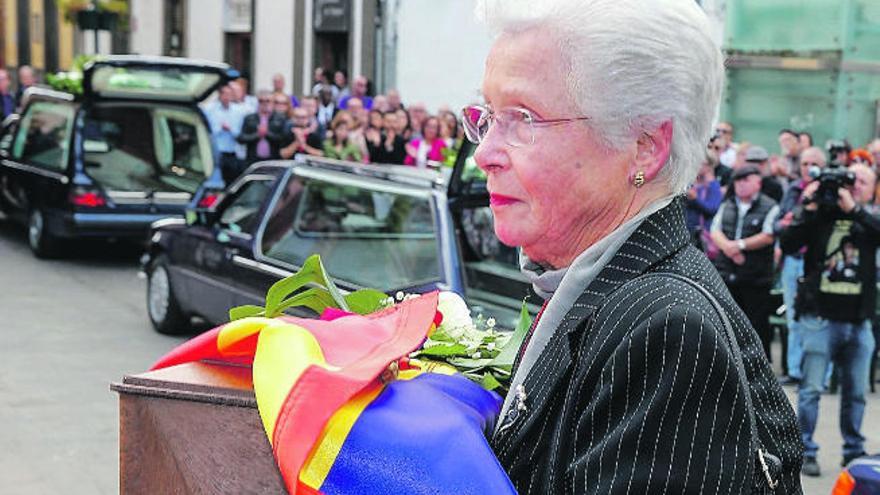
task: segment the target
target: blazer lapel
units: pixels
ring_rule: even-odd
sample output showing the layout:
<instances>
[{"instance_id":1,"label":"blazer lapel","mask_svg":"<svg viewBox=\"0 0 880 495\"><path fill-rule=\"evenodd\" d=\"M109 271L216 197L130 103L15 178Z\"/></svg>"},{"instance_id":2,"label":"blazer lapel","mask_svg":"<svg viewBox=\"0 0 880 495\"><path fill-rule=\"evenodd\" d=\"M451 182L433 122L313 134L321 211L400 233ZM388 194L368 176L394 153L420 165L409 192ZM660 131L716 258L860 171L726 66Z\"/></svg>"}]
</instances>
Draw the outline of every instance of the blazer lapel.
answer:
<instances>
[{"instance_id":1,"label":"blazer lapel","mask_svg":"<svg viewBox=\"0 0 880 495\"><path fill-rule=\"evenodd\" d=\"M568 312L524 381L520 390L512 390L508 393L516 394L493 439L496 444L518 445L543 413L561 380L566 374L577 356L577 344L582 336L575 334L578 329L589 328L589 320L601 306L605 298L621 285L646 272L653 266L685 247L691 240L686 226L682 198L676 198L671 204L648 217L629 238L590 284Z\"/></svg>"}]
</instances>

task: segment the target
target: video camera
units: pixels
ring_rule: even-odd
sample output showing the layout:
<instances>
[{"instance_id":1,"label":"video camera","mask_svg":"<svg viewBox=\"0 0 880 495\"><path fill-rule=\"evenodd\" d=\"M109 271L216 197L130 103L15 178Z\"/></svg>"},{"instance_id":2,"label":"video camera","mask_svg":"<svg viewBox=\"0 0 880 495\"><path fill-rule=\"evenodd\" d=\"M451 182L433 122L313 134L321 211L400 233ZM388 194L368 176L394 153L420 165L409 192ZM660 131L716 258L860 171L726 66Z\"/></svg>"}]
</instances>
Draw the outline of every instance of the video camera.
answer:
<instances>
[{"instance_id":1,"label":"video camera","mask_svg":"<svg viewBox=\"0 0 880 495\"><path fill-rule=\"evenodd\" d=\"M850 186L855 184L855 174L836 162L832 162L824 169L817 167L810 167L809 174L814 180L818 180L820 184L816 192L811 201L816 203L821 207L837 207L839 195L838 190L843 187Z\"/></svg>"},{"instance_id":2,"label":"video camera","mask_svg":"<svg viewBox=\"0 0 880 495\"><path fill-rule=\"evenodd\" d=\"M826 144L826 151L828 155L831 166L835 166L846 167L848 163L844 160L839 159L839 155L844 154L847 158L852 150L851 145L845 140L829 140Z\"/></svg>"}]
</instances>

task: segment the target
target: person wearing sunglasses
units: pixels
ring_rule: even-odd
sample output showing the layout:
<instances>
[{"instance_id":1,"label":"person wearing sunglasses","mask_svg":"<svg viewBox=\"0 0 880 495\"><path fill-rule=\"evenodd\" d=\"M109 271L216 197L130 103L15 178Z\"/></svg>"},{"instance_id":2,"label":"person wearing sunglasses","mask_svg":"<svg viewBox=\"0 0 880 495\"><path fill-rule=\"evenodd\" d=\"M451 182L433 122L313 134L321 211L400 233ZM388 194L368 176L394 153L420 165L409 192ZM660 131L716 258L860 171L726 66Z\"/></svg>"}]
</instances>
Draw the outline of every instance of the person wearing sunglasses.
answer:
<instances>
[{"instance_id":1,"label":"person wearing sunglasses","mask_svg":"<svg viewBox=\"0 0 880 495\"><path fill-rule=\"evenodd\" d=\"M485 176L495 232L502 243L520 248L520 268L545 303L517 353L510 383L490 443L519 494L698 493L759 493L775 488L780 493L800 493L801 443L795 414L766 359L757 335L705 255L692 245L685 219L683 195L695 179L710 136L723 82L723 58L705 13L693 0L479 0L476 10L495 34L482 79L482 103L465 107L461 114L467 138L478 144L473 157Z\"/></svg>"},{"instance_id":2,"label":"person wearing sunglasses","mask_svg":"<svg viewBox=\"0 0 880 495\"><path fill-rule=\"evenodd\" d=\"M245 117L237 141L247 146L246 161L248 165L261 160L275 159L279 158L279 146L284 136L284 130L286 119L276 108L273 99L273 94L267 90L260 90L257 95L258 103L257 111Z\"/></svg>"}]
</instances>

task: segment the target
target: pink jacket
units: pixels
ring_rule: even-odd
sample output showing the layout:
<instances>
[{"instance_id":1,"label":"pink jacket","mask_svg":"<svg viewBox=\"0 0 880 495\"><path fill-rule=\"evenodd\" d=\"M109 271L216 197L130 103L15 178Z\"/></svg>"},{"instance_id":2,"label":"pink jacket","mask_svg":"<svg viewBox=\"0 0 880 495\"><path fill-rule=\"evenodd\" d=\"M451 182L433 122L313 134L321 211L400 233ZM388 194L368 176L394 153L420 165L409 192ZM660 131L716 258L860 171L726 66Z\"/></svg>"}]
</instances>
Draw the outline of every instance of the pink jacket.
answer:
<instances>
[{"instance_id":1,"label":"pink jacket","mask_svg":"<svg viewBox=\"0 0 880 495\"><path fill-rule=\"evenodd\" d=\"M438 138L433 142L432 146L427 155L427 160L442 162L443 160L442 150L447 147L443 139ZM415 158L408 154L407 155L403 164L408 165L415 166L416 164ZM417 139L412 139L409 144L418 150L421 144L421 140Z\"/></svg>"}]
</instances>

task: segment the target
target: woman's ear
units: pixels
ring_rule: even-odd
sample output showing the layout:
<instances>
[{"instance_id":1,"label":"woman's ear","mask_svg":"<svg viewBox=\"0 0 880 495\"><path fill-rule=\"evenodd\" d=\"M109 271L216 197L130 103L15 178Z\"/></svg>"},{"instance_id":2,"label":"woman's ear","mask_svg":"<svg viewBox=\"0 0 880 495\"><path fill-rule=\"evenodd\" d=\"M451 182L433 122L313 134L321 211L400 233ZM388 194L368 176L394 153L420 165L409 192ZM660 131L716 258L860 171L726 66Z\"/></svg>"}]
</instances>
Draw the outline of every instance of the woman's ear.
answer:
<instances>
[{"instance_id":1,"label":"woman's ear","mask_svg":"<svg viewBox=\"0 0 880 495\"><path fill-rule=\"evenodd\" d=\"M634 163L635 170L631 172L633 176L639 172L643 173L646 182L650 182L658 176L667 162L671 153L671 147L673 131L673 124L671 120L667 120L662 123L652 131L644 131L637 141L636 157Z\"/></svg>"}]
</instances>

